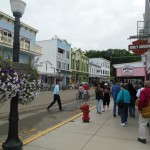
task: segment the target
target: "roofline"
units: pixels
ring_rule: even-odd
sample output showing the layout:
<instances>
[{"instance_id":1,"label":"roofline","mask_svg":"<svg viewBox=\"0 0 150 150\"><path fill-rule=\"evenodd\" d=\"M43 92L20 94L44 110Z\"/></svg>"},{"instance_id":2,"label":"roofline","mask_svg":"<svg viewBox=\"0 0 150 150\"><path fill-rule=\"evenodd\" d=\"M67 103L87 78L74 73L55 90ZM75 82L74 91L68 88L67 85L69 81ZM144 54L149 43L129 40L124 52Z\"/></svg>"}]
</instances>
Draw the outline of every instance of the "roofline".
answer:
<instances>
[{"instance_id":1,"label":"roofline","mask_svg":"<svg viewBox=\"0 0 150 150\"><path fill-rule=\"evenodd\" d=\"M117 64L113 64L114 68L116 65L116 67L120 65L127 65L131 64L132 66L132 64L141 63L141 64L145 62L141 61L137 61L139 62L133 62L125 63Z\"/></svg>"},{"instance_id":2,"label":"roofline","mask_svg":"<svg viewBox=\"0 0 150 150\"><path fill-rule=\"evenodd\" d=\"M21 21L21 25L22 25L29 28L30 29L36 32L37 34L38 30L22 22ZM0 15L2 15L8 18L9 19L13 20L14 21L16 20L12 17L8 15L1 11L0 10Z\"/></svg>"},{"instance_id":3,"label":"roofline","mask_svg":"<svg viewBox=\"0 0 150 150\"><path fill-rule=\"evenodd\" d=\"M102 59L109 62L112 62L104 58L100 57L96 58L89 58L92 59Z\"/></svg>"}]
</instances>

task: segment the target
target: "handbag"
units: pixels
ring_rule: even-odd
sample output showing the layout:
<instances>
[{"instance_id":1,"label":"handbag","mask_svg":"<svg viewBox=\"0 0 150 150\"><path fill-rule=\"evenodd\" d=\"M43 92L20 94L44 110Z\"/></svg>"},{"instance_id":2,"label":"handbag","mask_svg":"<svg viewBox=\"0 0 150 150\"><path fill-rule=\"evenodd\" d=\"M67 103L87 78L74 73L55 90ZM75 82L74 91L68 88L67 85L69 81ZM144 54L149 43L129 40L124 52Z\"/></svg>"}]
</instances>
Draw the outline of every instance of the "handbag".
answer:
<instances>
[{"instance_id":1,"label":"handbag","mask_svg":"<svg viewBox=\"0 0 150 150\"><path fill-rule=\"evenodd\" d=\"M142 117L145 118L150 118L150 101L148 106L142 108L141 113Z\"/></svg>"},{"instance_id":2,"label":"handbag","mask_svg":"<svg viewBox=\"0 0 150 150\"><path fill-rule=\"evenodd\" d=\"M123 94L124 96L123 91L122 89L122 98L118 103L118 107L123 108L124 107L124 103L123 96L124 98Z\"/></svg>"}]
</instances>

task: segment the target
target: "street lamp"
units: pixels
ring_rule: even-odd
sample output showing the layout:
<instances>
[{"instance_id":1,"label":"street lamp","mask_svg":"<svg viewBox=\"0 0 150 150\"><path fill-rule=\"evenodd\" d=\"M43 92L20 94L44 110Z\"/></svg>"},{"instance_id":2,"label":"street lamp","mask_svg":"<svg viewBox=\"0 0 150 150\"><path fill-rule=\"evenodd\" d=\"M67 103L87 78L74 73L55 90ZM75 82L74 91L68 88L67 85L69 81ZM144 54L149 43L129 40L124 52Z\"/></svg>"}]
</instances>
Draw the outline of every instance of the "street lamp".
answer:
<instances>
[{"instance_id":1,"label":"street lamp","mask_svg":"<svg viewBox=\"0 0 150 150\"><path fill-rule=\"evenodd\" d=\"M23 145L21 140L19 139L18 134L18 119L19 121L18 114L18 93L16 96L12 98L10 105L9 123L9 127L7 140L3 143L2 148L3 146L3 150L22 150L22 145ZM19 62L19 58L20 44L20 18L21 18L26 6L26 3L21 0L10 0L11 9L14 17L15 17L14 26L14 34L13 51L13 62Z\"/></svg>"}]
</instances>

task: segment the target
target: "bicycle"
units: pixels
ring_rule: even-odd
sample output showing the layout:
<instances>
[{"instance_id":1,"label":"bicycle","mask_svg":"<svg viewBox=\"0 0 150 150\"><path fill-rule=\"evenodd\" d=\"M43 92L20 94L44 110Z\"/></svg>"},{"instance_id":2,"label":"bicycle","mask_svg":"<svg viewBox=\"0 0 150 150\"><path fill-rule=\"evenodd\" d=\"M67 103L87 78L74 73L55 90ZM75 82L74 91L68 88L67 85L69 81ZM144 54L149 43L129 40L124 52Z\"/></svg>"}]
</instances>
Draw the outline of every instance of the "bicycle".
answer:
<instances>
[{"instance_id":1,"label":"bicycle","mask_svg":"<svg viewBox=\"0 0 150 150\"><path fill-rule=\"evenodd\" d=\"M84 95L83 92L81 98L79 93L79 91L76 95L76 100L83 99L84 99Z\"/></svg>"},{"instance_id":2,"label":"bicycle","mask_svg":"<svg viewBox=\"0 0 150 150\"><path fill-rule=\"evenodd\" d=\"M79 91L76 95L76 100L82 99L87 100L91 99L90 98L90 96L88 92L86 91L82 93L82 97L80 97Z\"/></svg>"},{"instance_id":3,"label":"bicycle","mask_svg":"<svg viewBox=\"0 0 150 150\"><path fill-rule=\"evenodd\" d=\"M90 99L90 95L89 95L88 91L85 91L84 94L84 98L85 100L89 100Z\"/></svg>"}]
</instances>

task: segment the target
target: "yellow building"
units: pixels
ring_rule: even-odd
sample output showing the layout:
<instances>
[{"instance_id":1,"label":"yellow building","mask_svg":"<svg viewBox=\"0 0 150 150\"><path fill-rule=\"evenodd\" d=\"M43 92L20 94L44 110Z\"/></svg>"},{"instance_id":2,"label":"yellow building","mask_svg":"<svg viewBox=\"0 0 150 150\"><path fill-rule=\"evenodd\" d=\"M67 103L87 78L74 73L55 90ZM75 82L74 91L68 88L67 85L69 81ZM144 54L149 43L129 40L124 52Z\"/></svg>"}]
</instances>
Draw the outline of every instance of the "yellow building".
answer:
<instances>
[{"instance_id":1,"label":"yellow building","mask_svg":"<svg viewBox=\"0 0 150 150\"><path fill-rule=\"evenodd\" d=\"M81 83L84 82L88 82L89 80L89 71L88 66L89 62L89 58L87 58L84 54L84 53L80 48L78 49L74 48L76 49L72 49L71 54L71 72L72 70L71 79L71 83L76 84L77 82Z\"/></svg>"}]
</instances>

